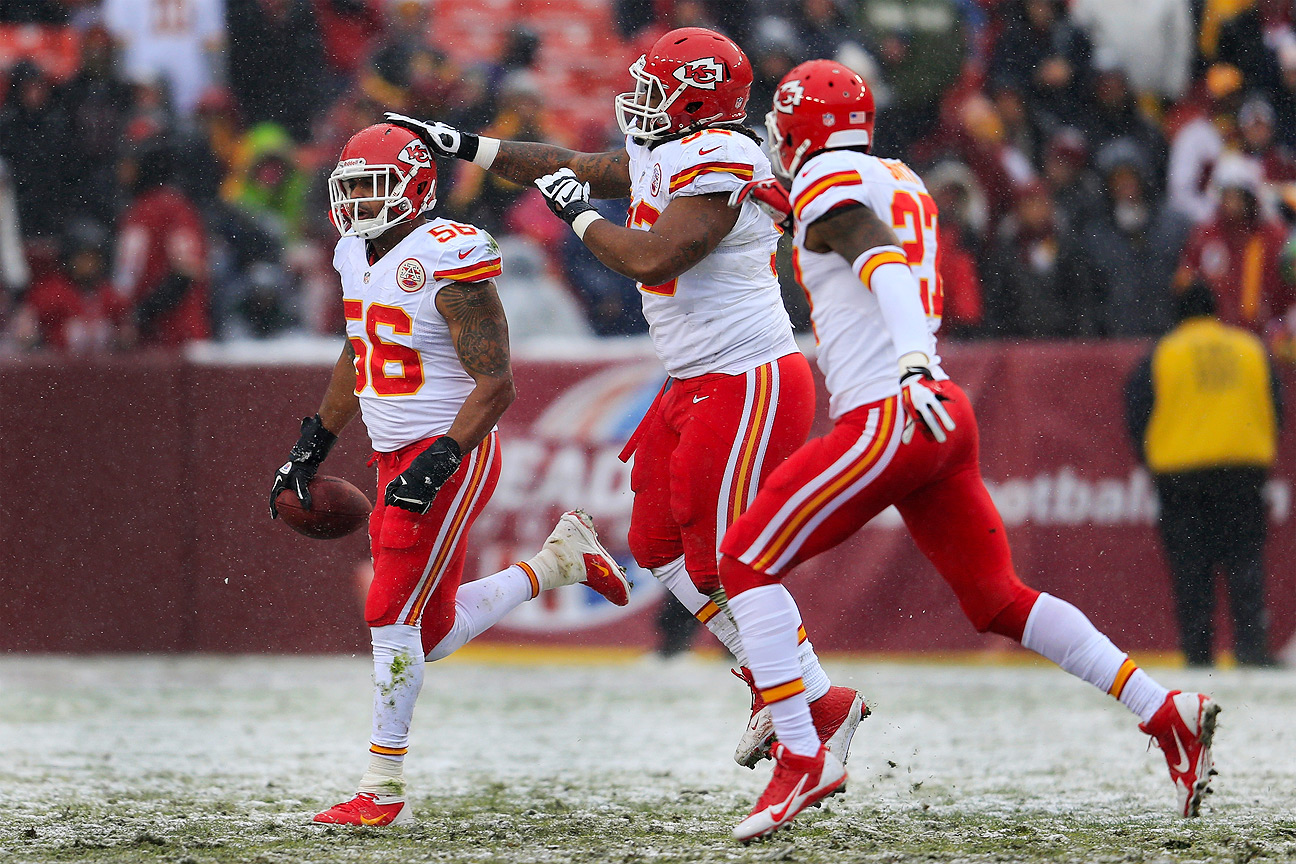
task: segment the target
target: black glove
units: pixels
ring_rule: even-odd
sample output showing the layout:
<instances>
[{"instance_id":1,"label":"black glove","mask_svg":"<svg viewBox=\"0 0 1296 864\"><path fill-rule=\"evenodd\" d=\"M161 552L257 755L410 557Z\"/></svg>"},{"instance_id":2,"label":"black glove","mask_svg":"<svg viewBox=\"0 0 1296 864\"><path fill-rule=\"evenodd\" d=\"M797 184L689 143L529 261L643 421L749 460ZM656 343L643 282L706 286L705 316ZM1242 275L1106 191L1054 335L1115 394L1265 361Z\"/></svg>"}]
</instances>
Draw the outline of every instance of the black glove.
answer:
<instances>
[{"instance_id":1,"label":"black glove","mask_svg":"<svg viewBox=\"0 0 1296 864\"><path fill-rule=\"evenodd\" d=\"M383 115L386 122L414 133L435 155L445 158L456 158L471 162L476 157L479 145L479 135L463 132L450 125L436 121L427 122L392 112L388 112Z\"/></svg>"},{"instance_id":2,"label":"black glove","mask_svg":"<svg viewBox=\"0 0 1296 864\"><path fill-rule=\"evenodd\" d=\"M590 192L590 183L582 183L570 168L564 168L538 178L535 182L551 210L570 225L582 213L596 210L589 202Z\"/></svg>"},{"instance_id":3,"label":"black glove","mask_svg":"<svg viewBox=\"0 0 1296 864\"><path fill-rule=\"evenodd\" d=\"M441 436L413 460L409 467L387 485L384 500L386 504L420 514L426 514L443 484L456 472L462 461L461 449L455 440L447 436Z\"/></svg>"},{"instance_id":4,"label":"black glove","mask_svg":"<svg viewBox=\"0 0 1296 864\"><path fill-rule=\"evenodd\" d=\"M311 500L308 484L337 440L337 436L324 427L318 414L312 417L303 419L301 425L301 436L290 452L289 459L276 473L270 496L270 512L272 520L278 517L276 498L283 489L293 489L305 510L311 510Z\"/></svg>"}]
</instances>

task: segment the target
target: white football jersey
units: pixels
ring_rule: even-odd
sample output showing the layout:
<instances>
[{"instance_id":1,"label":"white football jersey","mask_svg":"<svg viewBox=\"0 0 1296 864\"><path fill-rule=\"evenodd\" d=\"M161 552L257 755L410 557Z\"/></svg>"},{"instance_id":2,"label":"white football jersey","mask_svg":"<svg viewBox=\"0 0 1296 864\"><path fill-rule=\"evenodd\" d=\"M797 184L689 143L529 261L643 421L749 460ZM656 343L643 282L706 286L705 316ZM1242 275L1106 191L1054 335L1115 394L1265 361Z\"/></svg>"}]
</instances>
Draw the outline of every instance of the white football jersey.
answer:
<instances>
[{"instance_id":1,"label":"white football jersey","mask_svg":"<svg viewBox=\"0 0 1296 864\"><path fill-rule=\"evenodd\" d=\"M745 202L734 227L713 252L685 273L665 285L639 286L643 310L658 357L672 377L687 378L709 373L739 374L797 351L787 311L783 307L773 260L780 232L751 201ZM672 199L678 197L734 191L750 180L773 177L767 158L753 139L729 130L709 129L650 149L627 137L626 143L632 184L632 202L627 225L632 228L648 231Z\"/></svg>"},{"instance_id":2,"label":"white football jersey","mask_svg":"<svg viewBox=\"0 0 1296 864\"><path fill-rule=\"evenodd\" d=\"M839 205L861 203L894 229L918 286L930 336L924 350L932 360L932 372L939 380L947 377L939 367L935 335L941 321L942 288L937 269L937 208L920 177L899 160L883 159L852 150L828 150L812 158L796 173L790 195L795 219L794 262L797 277L809 297L818 350L817 363L824 375L830 395L830 416L835 419L852 409L899 393L898 354L875 296L853 271L852 263L836 252L821 254L805 249L807 227Z\"/></svg>"},{"instance_id":3,"label":"white football jersey","mask_svg":"<svg viewBox=\"0 0 1296 864\"><path fill-rule=\"evenodd\" d=\"M453 282L480 282L500 276L502 264L496 243L488 233L472 226L437 218L411 232L374 265L370 265L362 237L342 237L335 249L333 264L341 278L347 335L355 351L356 387L363 419L376 452L391 452L423 439L446 434L475 383L460 363L446 321L436 307L435 298L440 289Z\"/></svg>"}]
</instances>

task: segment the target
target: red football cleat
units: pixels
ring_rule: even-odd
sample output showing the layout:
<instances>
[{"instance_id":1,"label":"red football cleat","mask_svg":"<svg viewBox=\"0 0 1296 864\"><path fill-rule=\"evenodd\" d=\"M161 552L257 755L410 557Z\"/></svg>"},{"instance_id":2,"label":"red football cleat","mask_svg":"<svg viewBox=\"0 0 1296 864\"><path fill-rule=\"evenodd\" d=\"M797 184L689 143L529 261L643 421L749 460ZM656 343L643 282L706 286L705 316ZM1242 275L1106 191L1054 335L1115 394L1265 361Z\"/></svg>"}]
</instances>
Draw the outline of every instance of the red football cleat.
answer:
<instances>
[{"instance_id":1,"label":"red football cleat","mask_svg":"<svg viewBox=\"0 0 1296 864\"><path fill-rule=\"evenodd\" d=\"M1140 730L1152 736L1165 756L1178 798L1180 816L1198 817L1202 799L1209 791L1210 778L1215 775L1211 751L1217 716L1221 708L1204 694L1172 691L1150 720L1139 725Z\"/></svg>"},{"instance_id":2,"label":"red football cleat","mask_svg":"<svg viewBox=\"0 0 1296 864\"><path fill-rule=\"evenodd\" d=\"M773 751L776 766L770 782L748 817L733 829L735 839L745 842L770 835L791 821L800 812L831 794L843 785L848 777L839 759L822 745L814 756L804 756L793 753L780 743L775 743Z\"/></svg>"},{"instance_id":3,"label":"red football cleat","mask_svg":"<svg viewBox=\"0 0 1296 864\"><path fill-rule=\"evenodd\" d=\"M361 792L349 801L338 804L316 815L312 821L322 823L369 826L385 826L413 824L414 820L410 808L403 798L383 796Z\"/></svg>"},{"instance_id":4,"label":"red football cleat","mask_svg":"<svg viewBox=\"0 0 1296 864\"><path fill-rule=\"evenodd\" d=\"M859 692L850 687L832 686L821 698L809 703L812 719L821 742L845 764L849 755L849 747L860 721L871 713ZM735 762L752 769L761 761L769 757L776 735L772 719L748 669L742 666L741 670L731 670L734 675L744 680L752 690L751 716L734 755Z\"/></svg>"},{"instance_id":5,"label":"red football cleat","mask_svg":"<svg viewBox=\"0 0 1296 864\"><path fill-rule=\"evenodd\" d=\"M546 541L545 548L553 551L558 560L560 570L552 584L542 581L542 589L577 583L586 584L615 605L624 606L628 604L631 586L620 566L599 540L592 517L580 510L574 510L563 514L554 530Z\"/></svg>"}]
</instances>

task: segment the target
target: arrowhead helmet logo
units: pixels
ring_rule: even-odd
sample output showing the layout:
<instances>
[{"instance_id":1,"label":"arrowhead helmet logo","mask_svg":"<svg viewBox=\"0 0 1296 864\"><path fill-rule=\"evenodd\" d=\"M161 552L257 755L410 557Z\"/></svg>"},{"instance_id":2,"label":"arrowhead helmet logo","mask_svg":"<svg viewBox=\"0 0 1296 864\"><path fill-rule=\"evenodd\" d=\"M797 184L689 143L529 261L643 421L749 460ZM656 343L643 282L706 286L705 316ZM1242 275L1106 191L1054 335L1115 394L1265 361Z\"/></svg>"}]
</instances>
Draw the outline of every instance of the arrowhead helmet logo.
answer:
<instances>
[{"instance_id":1,"label":"arrowhead helmet logo","mask_svg":"<svg viewBox=\"0 0 1296 864\"><path fill-rule=\"evenodd\" d=\"M805 91L799 80L790 80L781 85L775 95L774 106L779 113L791 114L796 106L799 106L805 97Z\"/></svg>"},{"instance_id":2,"label":"arrowhead helmet logo","mask_svg":"<svg viewBox=\"0 0 1296 864\"><path fill-rule=\"evenodd\" d=\"M427 148L421 141L415 140L407 144L399 155L400 161L411 166L427 168L432 166L432 158Z\"/></svg>"},{"instance_id":3,"label":"arrowhead helmet logo","mask_svg":"<svg viewBox=\"0 0 1296 864\"><path fill-rule=\"evenodd\" d=\"M728 80L728 74L727 67L715 57L708 57L691 61L676 68L673 73L674 77L682 83L704 90L715 90L718 83Z\"/></svg>"}]
</instances>

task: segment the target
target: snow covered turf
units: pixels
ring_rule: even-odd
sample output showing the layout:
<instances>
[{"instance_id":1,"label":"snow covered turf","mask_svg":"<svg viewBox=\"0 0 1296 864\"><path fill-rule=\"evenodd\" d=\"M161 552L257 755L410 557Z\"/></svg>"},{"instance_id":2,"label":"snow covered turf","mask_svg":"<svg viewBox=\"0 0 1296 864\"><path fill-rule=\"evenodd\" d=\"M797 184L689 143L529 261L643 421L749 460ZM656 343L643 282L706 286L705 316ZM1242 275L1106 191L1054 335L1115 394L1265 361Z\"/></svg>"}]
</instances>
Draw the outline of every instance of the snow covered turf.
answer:
<instances>
[{"instance_id":1,"label":"snow covered turf","mask_svg":"<svg viewBox=\"0 0 1296 864\"><path fill-rule=\"evenodd\" d=\"M1173 797L1163 759L1114 701L1043 665L963 666L828 660L834 679L862 689L875 713L862 724L851 753L849 791L765 843L740 846L728 834L764 787L769 763L752 772L732 764L731 752L745 718L747 693L720 662L497 665L469 653L429 668L406 767L418 828L356 830L310 824L314 811L350 796L367 759L369 663L366 658L179 657L159 658L0 657L0 860L126 862L509 862L1296 861L1296 672L1151 670L1168 685L1208 689L1224 707L1215 752L1221 774L1199 820L1188 823L1171 815Z\"/></svg>"}]
</instances>

